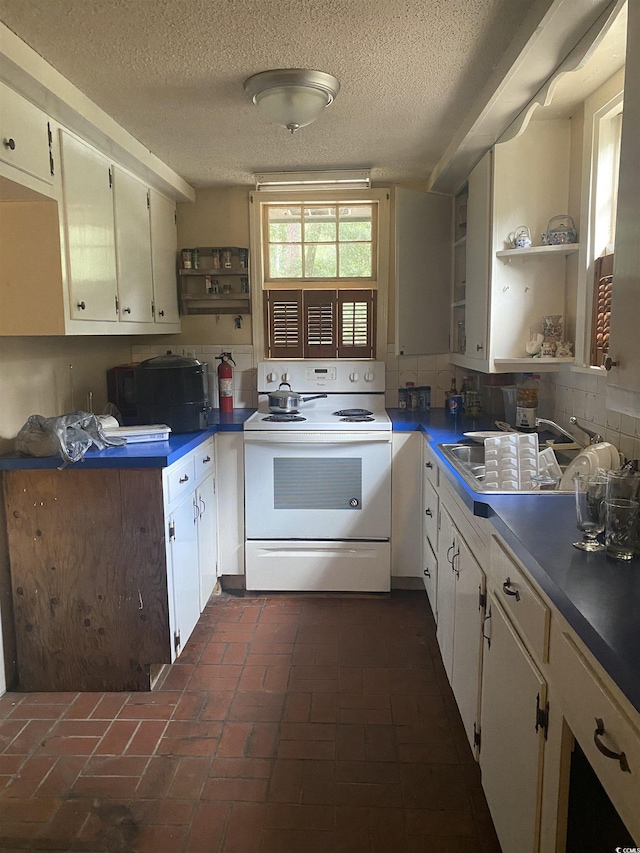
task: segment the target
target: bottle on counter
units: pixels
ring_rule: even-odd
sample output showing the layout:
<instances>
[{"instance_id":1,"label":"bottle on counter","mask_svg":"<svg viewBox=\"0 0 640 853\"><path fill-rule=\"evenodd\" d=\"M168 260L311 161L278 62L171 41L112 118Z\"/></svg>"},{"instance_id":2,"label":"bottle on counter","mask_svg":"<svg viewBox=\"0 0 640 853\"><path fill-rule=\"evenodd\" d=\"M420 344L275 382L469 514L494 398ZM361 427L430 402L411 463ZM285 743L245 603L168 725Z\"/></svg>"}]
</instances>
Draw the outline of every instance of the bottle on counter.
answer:
<instances>
[{"instance_id":1,"label":"bottle on counter","mask_svg":"<svg viewBox=\"0 0 640 853\"><path fill-rule=\"evenodd\" d=\"M523 375L523 379L516 385L516 421L515 425L518 430L529 432L535 432L538 403L538 375L528 373Z\"/></svg>"},{"instance_id":2,"label":"bottle on counter","mask_svg":"<svg viewBox=\"0 0 640 853\"><path fill-rule=\"evenodd\" d=\"M458 392L455 377L453 377L451 381L451 385L447 400L447 410L450 416L455 417L461 415L463 410L462 397Z\"/></svg>"}]
</instances>

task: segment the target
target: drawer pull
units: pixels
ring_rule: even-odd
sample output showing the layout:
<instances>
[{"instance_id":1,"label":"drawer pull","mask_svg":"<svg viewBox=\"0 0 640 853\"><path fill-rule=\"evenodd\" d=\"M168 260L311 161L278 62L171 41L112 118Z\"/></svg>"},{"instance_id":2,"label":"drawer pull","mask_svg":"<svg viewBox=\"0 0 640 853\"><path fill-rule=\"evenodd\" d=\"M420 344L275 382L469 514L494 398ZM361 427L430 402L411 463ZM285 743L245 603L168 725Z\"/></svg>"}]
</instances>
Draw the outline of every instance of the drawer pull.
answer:
<instances>
[{"instance_id":1,"label":"drawer pull","mask_svg":"<svg viewBox=\"0 0 640 853\"><path fill-rule=\"evenodd\" d=\"M485 614L482 624L482 637L487 640L487 648L490 649L491 643L491 637L485 631L485 627L487 622L492 618L491 605L489 607L488 613Z\"/></svg>"},{"instance_id":2,"label":"drawer pull","mask_svg":"<svg viewBox=\"0 0 640 853\"><path fill-rule=\"evenodd\" d=\"M179 478L179 483L181 484L186 482L189 480L189 476L185 474L184 477Z\"/></svg>"},{"instance_id":3,"label":"drawer pull","mask_svg":"<svg viewBox=\"0 0 640 853\"><path fill-rule=\"evenodd\" d=\"M431 518L433 517L433 514L430 508L426 508L428 509L425 509L425 515Z\"/></svg>"},{"instance_id":4,"label":"drawer pull","mask_svg":"<svg viewBox=\"0 0 640 853\"><path fill-rule=\"evenodd\" d=\"M509 576L503 584L503 590L506 595L514 596L517 602L520 601L520 595L518 590L514 590L510 588L511 581Z\"/></svg>"},{"instance_id":5,"label":"drawer pull","mask_svg":"<svg viewBox=\"0 0 640 853\"><path fill-rule=\"evenodd\" d=\"M617 753L607 748L599 739L605 732L603 720L600 718L595 718L596 724L596 728L594 734L594 743L600 753L609 758L619 761L620 767L623 772L631 772L624 752Z\"/></svg>"},{"instance_id":6,"label":"drawer pull","mask_svg":"<svg viewBox=\"0 0 640 853\"><path fill-rule=\"evenodd\" d=\"M433 467L433 464L430 462L426 462L425 464L425 468L430 469L434 468Z\"/></svg>"},{"instance_id":7,"label":"drawer pull","mask_svg":"<svg viewBox=\"0 0 640 853\"><path fill-rule=\"evenodd\" d=\"M428 568L425 568L424 571L424 575L427 577L431 577L431 574Z\"/></svg>"},{"instance_id":8,"label":"drawer pull","mask_svg":"<svg viewBox=\"0 0 640 853\"><path fill-rule=\"evenodd\" d=\"M202 463L205 464L210 462L211 460L211 458L208 454L206 457L202 459Z\"/></svg>"}]
</instances>

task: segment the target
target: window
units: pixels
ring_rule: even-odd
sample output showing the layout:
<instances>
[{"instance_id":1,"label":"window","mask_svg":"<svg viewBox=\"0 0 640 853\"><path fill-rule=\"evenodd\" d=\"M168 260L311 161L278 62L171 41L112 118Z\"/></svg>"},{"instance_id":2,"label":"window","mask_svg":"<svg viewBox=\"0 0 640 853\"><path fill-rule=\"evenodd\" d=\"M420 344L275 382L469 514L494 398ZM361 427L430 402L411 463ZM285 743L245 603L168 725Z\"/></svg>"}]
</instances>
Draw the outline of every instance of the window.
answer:
<instances>
[{"instance_id":1,"label":"window","mask_svg":"<svg viewBox=\"0 0 640 853\"><path fill-rule=\"evenodd\" d=\"M372 190L313 193L308 189L290 194L257 192L252 195L251 235L256 285L262 290L262 298L253 304L262 308L262 318L254 318L254 344L259 353L262 340L264 357L276 359L376 358L378 339L386 345L386 311L381 318L377 311L378 300L386 297L388 269L388 194L386 190Z\"/></svg>"}]
</instances>

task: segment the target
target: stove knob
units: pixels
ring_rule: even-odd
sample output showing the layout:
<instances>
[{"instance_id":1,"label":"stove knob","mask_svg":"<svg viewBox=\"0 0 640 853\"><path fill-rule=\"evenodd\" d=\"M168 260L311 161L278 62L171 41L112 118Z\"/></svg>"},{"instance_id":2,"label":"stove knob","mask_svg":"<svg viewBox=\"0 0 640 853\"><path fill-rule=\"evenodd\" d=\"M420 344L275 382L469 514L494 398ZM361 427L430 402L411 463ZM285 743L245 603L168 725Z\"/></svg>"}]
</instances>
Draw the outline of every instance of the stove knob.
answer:
<instances>
[{"instance_id":1,"label":"stove knob","mask_svg":"<svg viewBox=\"0 0 640 853\"><path fill-rule=\"evenodd\" d=\"M374 380L375 376L373 372L369 371L367 371L364 376L365 381L367 382L371 382Z\"/></svg>"},{"instance_id":2,"label":"stove knob","mask_svg":"<svg viewBox=\"0 0 640 853\"><path fill-rule=\"evenodd\" d=\"M277 377L275 373L271 372L267 375L266 379L268 383L271 383L276 381Z\"/></svg>"},{"instance_id":3,"label":"stove knob","mask_svg":"<svg viewBox=\"0 0 640 853\"><path fill-rule=\"evenodd\" d=\"M284 372L281 378L283 382L289 382L291 377L289 372Z\"/></svg>"},{"instance_id":4,"label":"stove knob","mask_svg":"<svg viewBox=\"0 0 640 853\"><path fill-rule=\"evenodd\" d=\"M358 372L352 372L349 377L352 382L358 382L360 377Z\"/></svg>"}]
</instances>

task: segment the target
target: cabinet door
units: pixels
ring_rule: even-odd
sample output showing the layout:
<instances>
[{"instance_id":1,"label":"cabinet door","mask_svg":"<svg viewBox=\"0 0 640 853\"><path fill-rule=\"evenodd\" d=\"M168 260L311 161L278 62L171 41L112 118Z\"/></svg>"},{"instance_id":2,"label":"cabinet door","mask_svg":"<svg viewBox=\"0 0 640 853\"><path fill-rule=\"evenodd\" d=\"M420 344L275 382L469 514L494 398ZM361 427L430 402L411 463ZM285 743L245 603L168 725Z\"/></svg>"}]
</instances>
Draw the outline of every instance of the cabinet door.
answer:
<instances>
[{"instance_id":1,"label":"cabinet door","mask_svg":"<svg viewBox=\"0 0 640 853\"><path fill-rule=\"evenodd\" d=\"M200 576L200 611L203 610L212 592L217 580L217 528L215 482L213 474L204 480L196 490L196 500L198 512L198 560Z\"/></svg>"},{"instance_id":2,"label":"cabinet door","mask_svg":"<svg viewBox=\"0 0 640 853\"><path fill-rule=\"evenodd\" d=\"M119 320L126 322L153 322L152 304L153 300L152 283L151 243L148 190L146 186L119 168L114 166L113 173L118 296L119 300Z\"/></svg>"},{"instance_id":3,"label":"cabinet door","mask_svg":"<svg viewBox=\"0 0 640 853\"><path fill-rule=\"evenodd\" d=\"M423 559L422 563L423 573L423 581L425 586L425 590L434 616L437 620L437 591L438 569L438 562L437 557L427 537L423 538Z\"/></svg>"},{"instance_id":4,"label":"cabinet door","mask_svg":"<svg viewBox=\"0 0 640 853\"><path fill-rule=\"evenodd\" d=\"M608 398L613 390L615 410L637 415L640 398L640 355L637 343L638 321L638 307L640 295L640 241L638 237L640 226L638 203L640 191L640 9L637 4L629 3L628 11L627 47L623 123L620 156L620 169L615 243L614 282L611 311L610 353L613 361L619 363L609 374ZM636 395L627 395L624 391L634 391Z\"/></svg>"},{"instance_id":5,"label":"cabinet door","mask_svg":"<svg viewBox=\"0 0 640 853\"><path fill-rule=\"evenodd\" d=\"M174 633L172 655L177 657L184 647L200 616L200 581L198 563L198 530L197 525L198 513L195 492L191 492L174 508L169 517L169 528L173 597L173 620Z\"/></svg>"},{"instance_id":6,"label":"cabinet door","mask_svg":"<svg viewBox=\"0 0 640 853\"><path fill-rule=\"evenodd\" d=\"M399 355L444 353L449 349L448 322L451 270L451 247L452 199L447 196L396 188L395 195L396 234L396 347Z\"/></svg>"},{"instance_id":7,"label":"cabinet door","mask_svg":"<svg viewBox=\"0 0 640 853\"><path fill-rule=\"evenodd\" d=\"M456 564L455 556L457 551L457 546L455 534L455 527L447 511L441 503L441 519L439 537L438 561L437 606L437 637L445 669L450 682L452 681L455 607L455 579L454 568Z\"/></svg>"},{"instance_id":8,"label":"cabinet door","mask_svg":"<svg viewBox=\"0 0 640 853\"><path fill-rule=\"evenodd\" d=\"M61 130L61 141L65 230L68 264L71 319L117 321L117 294L114 221L111 170L110 163L96 151Z\"/></svg>"},{"instance_id":9,"label":"cabinet door","mask_svg":"<svg viewBox=\"0 0 640 853\"><path fill-rule=\"evenodd\" d=\"M4 84L0 84L0 99L2 106L0 113L0 137L2 141L0 148L0 160L21 171L50 185L53 183L50 158L49 137L50 130L48 117L39 109Z\"/></svg>"},{"instance_id":10,"label":"cabinet door","mask_svg":"<svg viewBox=\"0 0 640 853\"><path fill-rule=\"evenodd\" d=\"M412 433L392 433L392 463L391 572L393 576L410 577L422 577L421 564L422 532L422 499L421 490L422 484L417 474L420 470L423 438L418 432Z\"/></svg>"},{"instance_id":11,"label":"cabinet door","mask_svg":"<svg viewBox=\"0 0 640 853\"><path fill-rule=\"evenodd\" d=\"M464 540L457 533L456 538L458 555L453 563L457 569L455 589L455 613L453 651L453 678L451 684L472 750L475 750L474 737L474 725L477 729L479 721L478 713L479 709L480 677L482 650L481 640L484 612L485 576Z\"/></svg>"},{"instance_id":12,"label":"cabinet door","mask_svg":"<svg viewBox=\"0 0 640 853\"><path fill-rule=\"evenodd\" d=\"M532 853L538 850L544 741L544 728L536 726L536 708L546 706L546 683L513 629L498 602L488 594L488 617L485 623L485 633L491 638L484 645L481 705L481 730L480 761L483 787L502 850Z\"/></svg>"},{"instance_id":13,"label":"cabinet door","mask_svg":"<svg viewBox=\"0 0 640 853\"><path fill-rule=\"evenodd\" d=\"M151 189L150 194L151 240L155 323L161 324L179 323L176 264L177 250L177 235L175 215L175 204Z\"/></svg>"},{"instance_id":14,"label":"cabinet door","mask_svg":"<svg viewBox=\"0 0 640 853\"><path fill-rule=\"evenodd\" d=\"M469 175L468 184L466 252L466 298L465 311L466 355L470 358L482 360L488 359L487 342L489 284L491 238L491 182L492 154L488 152Z\"/></svg>"},{"instance_id":15,"label":"cabinet door","mask_svg":"<svg viewBox=\"0 0 640 853\"><path fill-rule=\"evenodd\" d=\"M216 448L215 453L217 476L219 545L220 560L219 575L243 575L245 571L244 550L245 535L244 518L244 442L242 433L226 432L216 434L215 439Z\"/></svg>"}]
</instances>

